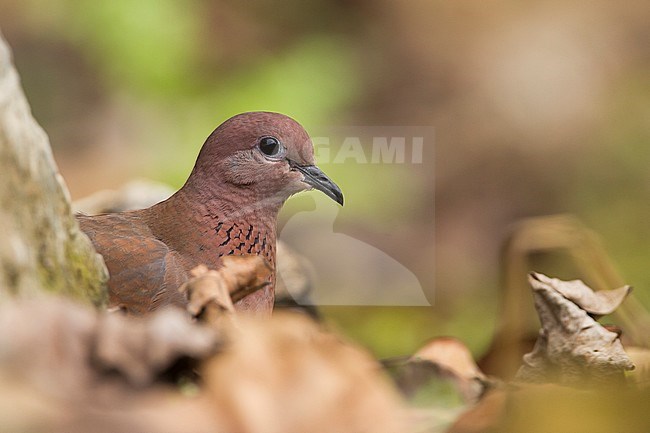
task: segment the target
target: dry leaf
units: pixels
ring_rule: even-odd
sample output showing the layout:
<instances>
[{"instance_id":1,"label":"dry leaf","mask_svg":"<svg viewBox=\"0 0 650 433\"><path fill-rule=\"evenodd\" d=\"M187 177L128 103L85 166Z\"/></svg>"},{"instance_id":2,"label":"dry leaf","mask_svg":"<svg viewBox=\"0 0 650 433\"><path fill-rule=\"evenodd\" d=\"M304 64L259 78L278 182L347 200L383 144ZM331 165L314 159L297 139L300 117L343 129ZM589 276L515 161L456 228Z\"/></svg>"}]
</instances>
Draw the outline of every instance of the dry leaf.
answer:
<instances>
[{"instance_id":1,"label":"dry leaf","mask_svg":"<svg viewBox=\"0 0 650 433\"><path fill-rule=\"evenodd\" d=\"M96 332L93 357L96 366L105 370L118 372L126 377L131 384L142 385L151 383L157 375L169 368L178 360L184 358L204 359L215 353L220 339L213 330L191 323L183 312L177 309L163 309L144 317L134 317L116 314L101 315Z\"/></svg>"},{"instance_id":2,"label":"dry leaf","mask_svg":"<svg viewBox=\"0 0 650 433\"><path fill-rule=\"evenodd\" d=\"M431 341L421 348L411 357L402 360L398 359L383 361L385 365L395 380L398 387L406 397L410 399L413 404L424 404L428 406L443 403L447 406L453 403L472 403L477 401L484 393L489 384L488 380L475 363L469 350L461 341L450 337L439 337ZM443 385L449 381L454 392L461 398L454 402L450 402L450 390ZM425 395L427 401L420 401Z\"/></svg>"},{"instance_id":3,"label":"dry leaf","mask_svg":"<svg viewBox=\"0 0 650 433\"><path fill-rule=\"evenodd\" d=\"M271 267L261 256L222 256L222 267L217 270L209 270L205 265L199 265L191 271L193 278L179 288L181 292L185 293L188 299L187 309L190 314L204 322L214 324L220 323L221 319L235 312L233 303L264 287L270 283Z\"/></svg>"},{"instance_id":4,"label":"dry leaf","mask_svg":"<svg viewBox=\"0 0 650 433\"><path fill-rule=\"evenodd\" d=\"M220 273L214 270L209 270L205 265L200 265L193 269L191 273L193 277L179 288L179 291L185 293L188 299L187 311L194 317L201 317L209 322L216 320L219 316L225 312L230 313L234 312L234 308L232 300L230 296L229 290L226 286Z\"/></svg>"},{"instance_id":5,"label":"dry leaf","mask_svg":"<svg viewBox=\"0 0 650 433\"><path fill-rule=\"evenodd\" d=\"M273 270L269 263L261 257L253 255L254 256L226 256L222 257L223 266L218 271L221 275L227 287L233 302L236 302L254 292L264 287L268 284Z\"/></svg>"},{"instance_id":6,"label":"dry leaf","mask_svg":"<svg viewBox=\"0 0 650 433\"><path fill-rule=\"evenodd\" d=\"M212 329L190 322L182 310L165 310L137 318L97 311L57 298L45 297L39 300L0 303L0 386L5 391L0 396L0 424L7 431L83 432L140 431L155 433L189 432L314 433L360 432L387 433L403 432L401 401L381 373L376 362L363 351L342 342L335 336L323 332L304 316L242 321L218 354L213 355L219 344L218 336ZM181 357L211 357L205 369L208 392L193 398L184 397L177 389L152 380Z\"/></svg>"},{"instance_id":7,"label":"dry leaf","mask_svg":"<svg viewBox=\"0 0 650 433\"><path fill-rule=\"evenodd\" d=\"M627 285L616 289L594 291L586 285L580 280L563 281L555 278L550 278L540 274L535 274L538 279L551 287L563 296L574 303L587 312L594 315L608 315L615 311L621 304L625 298L631 292L632 287Z\"/></svg>"},{"instance_id":8,"label":"dry leaf","mask_svg":"<svg viewBox=\"0 0 650 433\"><path fill-rule=\"evenodd\" d=\"M470 351L464 343L457 339L450 337L438 337L429 342L415 353L412 357L426 360L436 364L459 377L467 379L472 379L476 378L484 380L487 379L475 362Z\"/></svg>"},{"instance_id":9,"label":"dry leaf","mask_svg":"<svg viewBox=\"0 0 650 433\"><path fill-rule=\"evenodd\" d=\"M426 360L436 365L454 379L456 386L466 402L475 402L481 397L490 385L490 381L479 368L474 360L470 351L464 343L457 339L449 337L439 337L431 341L417 351L412 358Z\"/></svg>"},{"instance_id":10,"label":"dry leaf","mask_svg":"<svg viewBox=\"0 0 650 433\"><path fill-rule=\"evenodd\" d=\"M382 375L379 366L368 354L353 346L344 343L336 336L323 332L309 319L300 314L275 314L270 320L240 316L237 337L232 339L226 350L209 362L204 371L208 391L214 398L217 417L226 425L225 431L243 433L342 433L357 432L394 433L406 431L401 426L402 408L397 394Z\"/></svg>"},{"instance_id":11,"label":"dry leaf","mask_svg":"<svg viewBox=\"0 0 650 433\"><path fill-rule=\"evenodd\" d=\"M616 379L622 379L624 371L633 369L634 365L625 352L616 333L609 331L598 323L584 310L564 296L562 292L575 292L575 282L569 282L571 288L566 290L558 290L558 286L562 286L564 282L549 278L541 274L534 273L529 276L529 281L533 289L535 304L542 326L538 339L532 352L524 356L523 365L518 372L516 379L531 382L551 382L584 386L586 378L598 381ZM580 295L579 299L589 299L588 295Z\"/></svg>"},{"instance_id":12,"label":"dry leaf","mask_svg":"<svg viewBox=\"0 0 650 433\"><path fill-rule=\"evenodd\" d=\"M44 296L34 300L4 303L0 307L0 368L27 383L33 383L38 389L70 397L84 390L91 383L102 383L108 371L113 381L118 377L125 386L149 384L162 372L170 368L180 359L203 359L215 353L220 343L220 337L215 331L190 322L182 310L162 310L140 318L95 311L70 301L48 296Z\"/></svg>"}]
</instances>

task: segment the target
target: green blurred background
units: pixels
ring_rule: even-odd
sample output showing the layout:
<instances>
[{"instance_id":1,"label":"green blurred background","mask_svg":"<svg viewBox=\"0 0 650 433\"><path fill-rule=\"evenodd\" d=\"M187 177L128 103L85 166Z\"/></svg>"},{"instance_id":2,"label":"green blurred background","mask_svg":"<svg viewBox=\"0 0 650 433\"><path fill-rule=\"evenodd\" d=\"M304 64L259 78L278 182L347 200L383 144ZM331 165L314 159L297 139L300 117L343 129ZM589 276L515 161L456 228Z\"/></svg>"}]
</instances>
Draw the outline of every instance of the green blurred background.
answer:
<instances>
[{"instance_id":1,"label":"green blurred background","mask_svg":"<svg viewBox=\"0 0 650 433\"><path fill-rule=\"evenodd\" d=\"M334 229L386 252L417 275L433 307L326 307L325 317L383 357L411 353L427 339L440 334L460 337L478 355L488 346L499 309L499 249L512 223L529 216L569 211L598 232L624 277L646 305L650 304L650 223L650 50L650 9L645 1L554 1L526 2L339 0L284 1L128 0L0 0L0 28L10 44L35 116L49 134L56 159L75 199L99 189L117 187L133 177L148 177L181 187L205 138L220 122L239 111L276 110L296 118L311 132L338 126L429 126L435 128L435 145L425 149L423 164L322 164L346 193L346 206L337 213ZM292 199L282 215L282 224L299 211L314 207L309 193Z\"/></svg>"}]
</instances>

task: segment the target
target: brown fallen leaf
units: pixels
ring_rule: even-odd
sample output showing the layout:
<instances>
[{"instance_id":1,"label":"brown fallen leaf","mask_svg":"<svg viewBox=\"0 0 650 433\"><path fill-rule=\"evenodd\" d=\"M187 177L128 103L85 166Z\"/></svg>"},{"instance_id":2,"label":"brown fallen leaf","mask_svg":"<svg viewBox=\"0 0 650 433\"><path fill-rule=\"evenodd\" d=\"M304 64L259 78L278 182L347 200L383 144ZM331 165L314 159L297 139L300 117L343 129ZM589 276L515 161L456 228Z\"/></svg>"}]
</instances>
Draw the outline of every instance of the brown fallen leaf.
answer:
<instances>
[{"instance_id":1,"label":"brown fallen leaf","mask_svg":"<svg viewBox=\"0 0 650 433\"><path fill-rule=\"evenodd\" d=\"M157 311L146 317L136 317L114 314L104 314L99 319L95 334L92 355L95 367L101 370L117 372L125 377L131 384L140 386L152 383L156 376L170 367L178 360L184 358L204 359L214 354L219 346L220 338L213 330L192 323L181 310L171 308Z\"/></svg>"},{"instance_id":2,"label":"brown fallen leaf","mask_svg":"<svg viewBox=\"0 0 650 433\"><path fill-rule=\"evenodd\" d=\"M590 288L580 280L563 281L555 278L550 278L540 274L535 274L539 280L553 287L553 289L569 300L571 301L590 314L600 316L610 314L616 310L631 291L632 287L627 285L616 289L595 291Z\"/></svg>"},{"instance_id":3,"label":"brown fallen leaf","mask_svg":"<svg viewBox=\"0 0 650 433\"><path fill-rule=\"evenodd\" d=\"M226 349L205 366L203 373L208 391L214 401L215 415L225 427L223 431L243 433L339 433L360 432L387 433L405 432L402 423L405 416L400 398L383 375L377 362L359 348L343 342L336 336L323 331L311 320L301 314L284 313L265 320L245 316L239 317L236 338L232 338Z\"/></svg>"},{"instance_id":4,"label":"brown fallen leaf","mask_svg":"<svg viewBox=\"0 0 650 433\"><path fill-rule=\"evenodd\" d=\"M384 361L384 366L388 368L398 387L411 402L417 404L423 403L428 406L439 403L440 398L445 399L444 403L449 404L449 390L442 385L446 382L450 382L452 387L464 403L475 403L491 385L491 381L482 373L474 361L470 351L461 341L451 337L440 337L432 340L417 351L413 356L406 358L396 358ZM437 401L417 402L422 398L418 395L428 395L429 400L433 399Z\"/></svg>"},{"instance_id":5,"label":"brown fallen leaf","mask_svg":"<svg viewBox=\"0 0 650 433\"><path fill-rule=\"evenodd\" d=\"M197 318L201 316L215 316L215 318L224 312L230 313L234 312L234 306L229 291L224 282L220 273L214 270L210 270L204 265L200 265L190 271L193 278L179 288L179 291L185 293L188 298L187 310L193 317Z\"/></svg>"},{"instance_id":6,"label":"brown fallen leaf","mask_svg":"<svg viewBox=\"0 0 650 433\"><path fill-rule=\"evenodd\" d=\"M476 364L470 351L462 341L452 337L439 337L432 340L426 344L415 353L412 357L430 361L448 370L458 376L467 379L471 379L476 378L484 380L486 377Z\"/></svg>"},{"instance_id":7,"label":"brown fallen leaf","mask_svg":"<svg viewBox=\"0 0 650 433\"><path fill-rule=\"evenodd\" d=\"M473 402L477 401L491 385L491 380L486 377L484 373L480 370L467 346L460 340L450 337L439 337L431 341L418 350L413 356L414 359L420 359L428 361L434 364L454 378L455 383L466 402Z\"/></svg>"},{"instance_id":8,"label":"brown fallen leaf","mask_svg":"<svg viewBox=\"0 0 650 433\"><path fill-rule=\"evenodd\" d=\"M516 376L517 380L532 382L553 382L566 385L577 385L584 386L586 378L597 381L624 380L623 372L634 368L634 365L623 349L618 334L607 330L597 322L581 307L563 295L568 292L580 299L594 299L584 292L592 290L585 285L577 285L573 282L568 282L570 289L560 288L565 282L533 272L528 278L533 290L535 304L542 326L538 339L532 352L524 355L523 364Z\"/></svg>"},{"instance_id":9,"label":"brown fallen leaf","mask_svg":"<svg viewBox=\"0 0 650 433\"><path fill-rule=\"evenodd\" d=\"M0 309L0 370L22 383L32 384L40 392L70 398L85 393L90 385L99 386L107 381L129 387L140 387L152 383L164 372L183 359L199 360L212 356L221 346L221 335L213 329L191 322L181 309L162 310L145 317L133 317L97 311L70 301L51 296L40 296L35 299L1 303Z\"/></svg>"},{"instance_id":10,"label":"brown fallen leaf","mask_svg":"<svg viewBox=\"0 0 650 433\"><path fill-rule=\"evenodd\" d=\"M0 389L0 425L7 431L46 431L55 433L124 431L160 433L184 432L317 433L356 432L391 433L404 432L401 401L372 358L362 350L342 342L338 337L324 332L304 315L258 320L242 317L238 327L229 328L233 335L225 345L220 345L220 335L213 329L188 320L187 314L180 310L162 310L141 318L96 311L69 301L50 296L33 300L0 303ZM161 379L160 373L185 356L200 361L210 359L200 369L208 374L194 397L183 395L178 388Z\"/></svg>"},{"instance_id":11,"label":"brown fallen leaf","mask_svg":"<svg viewBox=\"0 0 650 433\"><path fill-rule=\"evenodd\" d=\"M235 311L233 303L268 285L272 270L268 263L261 256L250 256L226 256L222 257L223 266L217 270L209 270L205 265L199 265L191 271L193 278L179 288L181 292L186 294L188 300L187 311L194 317L206 323L216 324Z\"/></svg>"}]
</instances>

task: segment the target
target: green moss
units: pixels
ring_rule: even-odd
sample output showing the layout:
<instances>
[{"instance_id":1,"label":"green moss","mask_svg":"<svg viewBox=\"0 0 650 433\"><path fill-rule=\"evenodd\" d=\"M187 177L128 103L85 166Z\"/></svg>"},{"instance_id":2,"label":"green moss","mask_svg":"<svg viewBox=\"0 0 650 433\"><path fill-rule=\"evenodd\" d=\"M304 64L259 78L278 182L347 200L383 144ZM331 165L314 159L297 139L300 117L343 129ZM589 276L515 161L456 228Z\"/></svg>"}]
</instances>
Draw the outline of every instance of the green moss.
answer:
<instances>
[{"instance_id":1,"label":"green moss","mask_svg":"<svg viewBox=\"0 0 650 433\"><path fill-rule=\"evenodd\" d=\"M68 296L78 300L91 303L96 306L101 307L105 306L108 300L108 293L106 287L108 276L103 265L90 245L86 245L77 238L72 238L66 244L62 263L56 263L52 260L51 251L43 251L40 258L38 271L40 280L44 289L52 293Z\"/></svg>"},{"instance_id":2,"label":"green moss","mask_svg":"<svg viewBox=\"0 0 650 433\"><path fill-rule=\"evenodd\" d=\"M66 249L66 262L69 267L68 272L70 275L69 282L66 284L68 293L73 297L90 301L95 305L101 307L106 306L108 299L108 293L106 285L108 276L103 263L90 246L83 248L81 243L77 241L68 243Z\"/></svg>"}]
</instances>

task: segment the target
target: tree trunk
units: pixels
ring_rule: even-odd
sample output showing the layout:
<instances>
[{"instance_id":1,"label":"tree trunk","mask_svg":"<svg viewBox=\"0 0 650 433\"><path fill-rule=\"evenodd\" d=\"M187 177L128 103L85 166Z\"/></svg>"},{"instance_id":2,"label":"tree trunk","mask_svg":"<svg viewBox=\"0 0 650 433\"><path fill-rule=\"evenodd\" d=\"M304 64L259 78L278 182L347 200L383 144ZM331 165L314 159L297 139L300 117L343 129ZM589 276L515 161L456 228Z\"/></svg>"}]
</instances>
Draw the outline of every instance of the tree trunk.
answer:
<instances>
[{"instance_id":1,"label":"tree trunk","mask_svg":"<svg viewBox=\"0 0 650 433\"><path fill-rule=\"evenodd\" d=\"M30 109L20 85L18 74L12 64L9 48L0 33L0 254L0 300L11 294L30 295L43 291L69 295L100 305L106 303L107 295L105 287L107 272L102 259L95 251L87 237L81 232L71 211L69 193L56 167L47 136L31 115Z\"/></svg>"}]
</instances>

